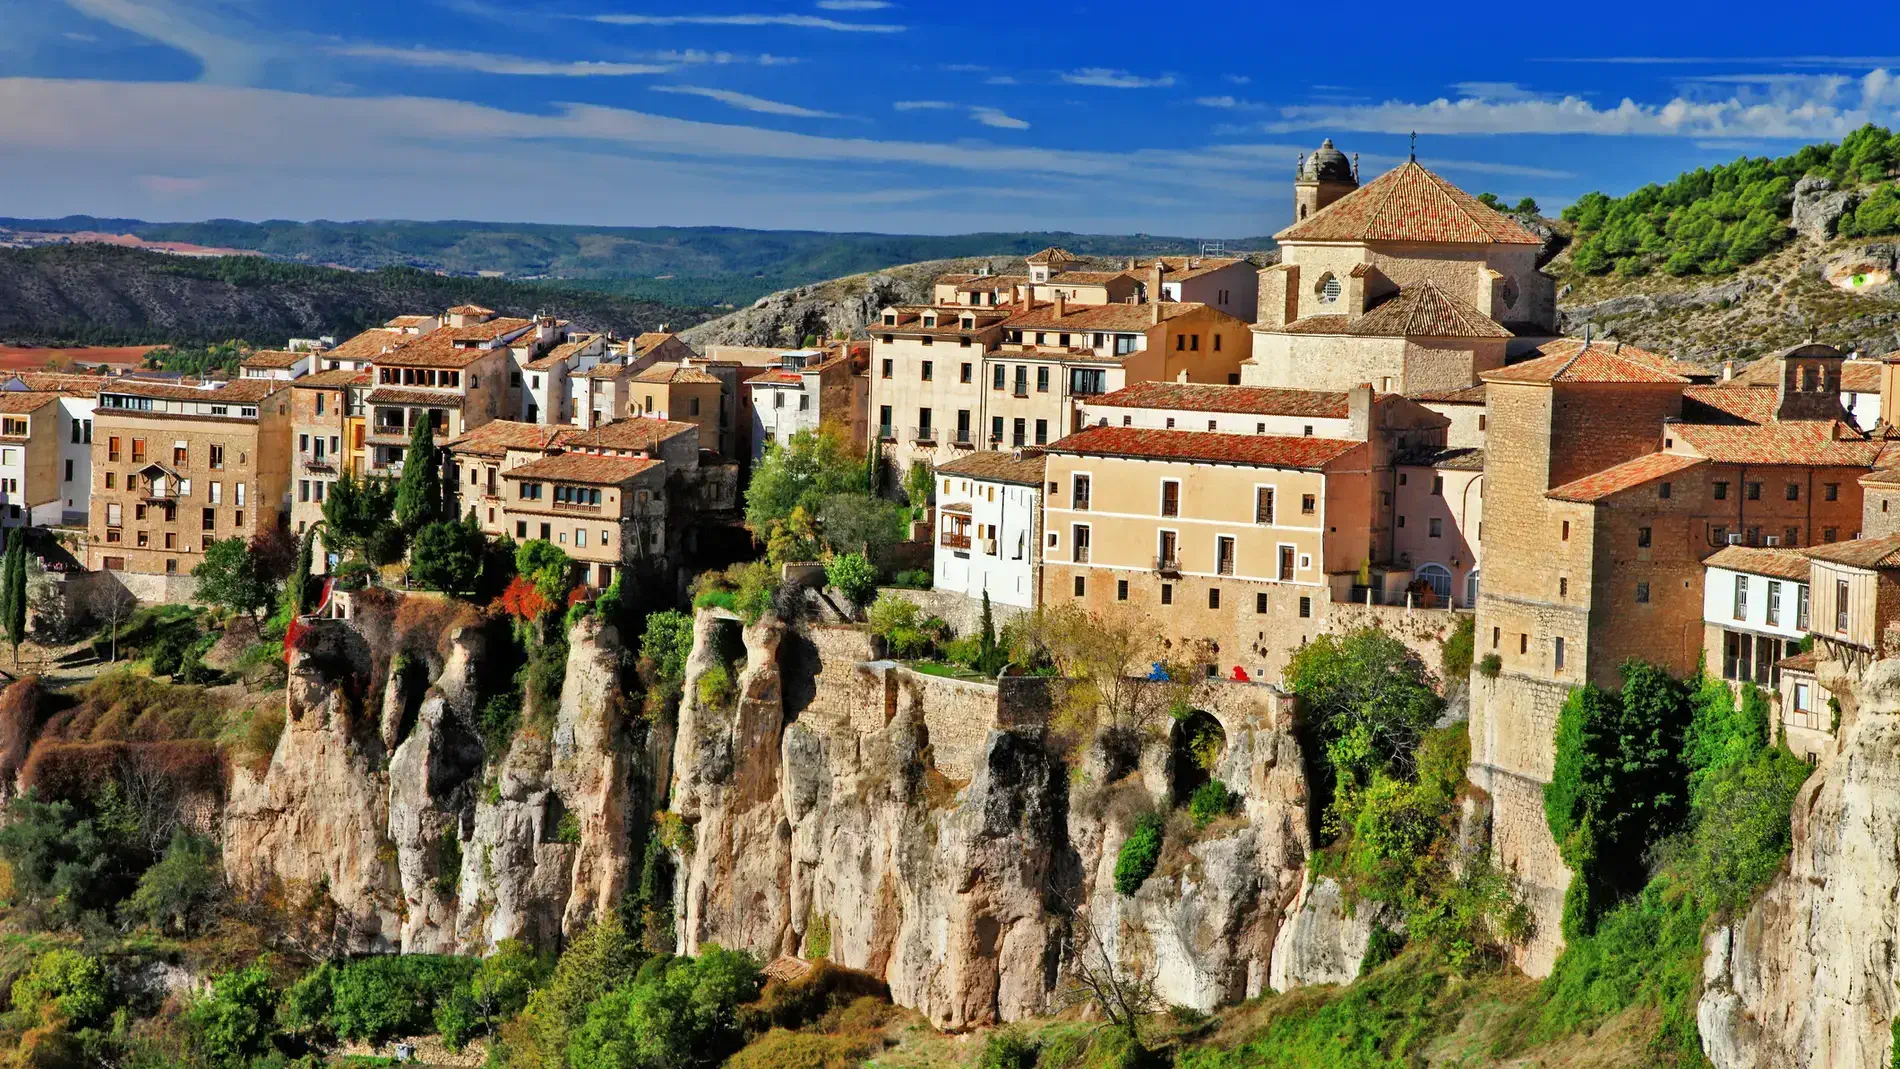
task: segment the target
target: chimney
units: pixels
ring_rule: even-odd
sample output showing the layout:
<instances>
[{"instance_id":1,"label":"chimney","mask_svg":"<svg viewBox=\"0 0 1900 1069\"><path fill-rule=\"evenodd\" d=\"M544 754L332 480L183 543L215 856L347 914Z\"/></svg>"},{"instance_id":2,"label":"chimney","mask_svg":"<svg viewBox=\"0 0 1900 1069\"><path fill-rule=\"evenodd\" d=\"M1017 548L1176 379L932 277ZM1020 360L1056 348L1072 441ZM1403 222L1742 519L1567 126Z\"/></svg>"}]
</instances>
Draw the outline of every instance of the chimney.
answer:
<instances>
[{"instance_id":1,"label":"chimney","mask_svg":"<svg viewBox=\"0 0 1900 1069\"><path fill-rule=\"evenodd\" d=\"M1880 382L1880 422L1890 428L1900 424L1900 356L1890 354L1882 359Z\"/></svg>"},{"instance_id":2,"label":"chimney","mask_svg":"<svg viewBox=\"0 0 1900 1069\"><path fill-rule=\"evenodd\" d=\"M1151 325L1158 325L1162 322L1161 305L1158 301L1150 301L1151 317Z\"/></svg>"},{"instance_id":3,"label":"chimney","mask_svg":"<svg viewBox=\"0 0 1900 1069\"><path fill-rule=\"evenodd\" d=\"M1127 257L1125 270L1131 273L1135 271L1138 263L1134 257Z\"/></svg>"},{"instance_id":4,"label":"chimney","mask_svg":"<svg viewBox=\"0 0 1900 1069\"><path fill-rule=\"evenodd\" d=\"M1353 387L1348 393L1349 438L1359 441L1369 441L1371 436L1374 392L1370 382Z\"/></svg>"},{"instance_id":5,"label":"chimney","mask_svg":"<svg viewBox=\"0 0 1900 1069\"><path fill-rule=\"evenodd\" d=\"M1730 381L1734 378L1735 370L1733 358L1723 360L1721 378L1725 382Z\"/></svg>"},{"instance_id":6,"label":"chimney","mask_svg":"<svg viewBox=\"0 0 1900 1069\"><path fill-rule=\"evenodd\" d=\"M1157 303L1162 300L1163 290L1163 266L1158 257L1150 269L1149 301Z\"/></svg>"},{"instance_id":7,"label":"chimney","mask_svg":"<svg viewBox=\"0 0 1900 1069\"><path fill-rule=\"evenodd\" d=\"M1066 313L1066 299L1063 291L1058 289L1054 293L1053 302L1054 315L1059 322Z\"/></svg>"}]
</instances>

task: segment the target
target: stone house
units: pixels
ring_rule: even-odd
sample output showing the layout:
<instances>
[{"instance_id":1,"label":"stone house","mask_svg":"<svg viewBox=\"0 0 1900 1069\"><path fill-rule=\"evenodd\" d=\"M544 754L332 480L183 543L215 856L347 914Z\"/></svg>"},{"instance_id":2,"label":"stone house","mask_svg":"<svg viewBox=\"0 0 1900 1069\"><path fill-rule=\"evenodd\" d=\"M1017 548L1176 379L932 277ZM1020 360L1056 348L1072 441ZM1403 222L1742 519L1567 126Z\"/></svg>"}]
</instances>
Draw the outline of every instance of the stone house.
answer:
<instances>
[{"instance_id":1,"label":"stone house","mask_svg":"<svg viewBox=\"0 0 1900 1069\"><path fill-rule=\"evenodd\" d=\"M987 592L994 606L1033 608L1038 602L1045 457L1036 451L976 451L936 467L937 535L933 566L934 588L978 600Z\"/></svg>"},{"instance_id":2,"label":"stone house","mask_svg":"<svg viewBox=\"0 0 1900 1069\"><path fill-rule=\"evenodd\" d=\"M322 517L322 509L331 487L346 472L359 479L365 471L366 431L363 400L371 385L372 374L367 370L336 369L311 373L290 381L291 421L294 495L290 505L291 531L299 536Z\"/></svg>"},{"instance_id":3,"label":"stone house","mask_svg":"<svg viewBox=\"0 0 1900 1069\"><path fill-rule=\"evenodd\" d=\"M317 358L316 353L308 350L298 351L258 351L250 354L240 361L240 377L292 380L310 372L313 368Z\"/></svg>"},{"instance_id":4,"label":"stone house","mask_svg":"<svg viewBox=\"0 0 1900 1069\"><path fill-rule=\"evenodd\" d=\"M66 511L61 479L61 407L59 395L45 392L0 391L0 524L9 527L52 525L61 522Z\"/></svg>"},{"instance_id":5,"label":"stone house","mask_svg":"<svg viewBox=\"0 0 1900 1069\"><path fill-rule=\"evenodd\" d=\"M538 538L555 543L571 558L579 579L602 590L612 583L619 569L661 560L667 553L666 466L661 460L559 452L510 467L501 472L500 519L505 532L518 542Z\"/></svg>"},{"instance_id":6,"label":"stone house","mask_svg":"<svg viewBox=\"0 0 1900 1069\"><path fill-rule=\"evenodd\" d=\"M519 405L511 420L530 423L567 424L574 422L570 378L584 374L609 357L609 341L605 335L576 333L523 363L519 371L510 374L519 377Z\"/></svg>"},{"instance_id":7,"label":"stone house","mask_svg":"<svg viewBox=\"0 0 1900 1069\"><path fill-rule=\"evenodd\" d=\"M94 416L99 388L111 380L99 376L30 371L17 372L0 384L0 392L45 392L55 394L59 399L58 428L57 432L60 511L56 518L48 522L84 526L90 510L91 468Z\"/></svg>"},{"instance_id":8,"label":"stone house","mask_svg":"<svg viewBox=\"0 0 1900 1069\"><path fill-rule=\"evenodd\" d=\"M839 346L828 350L798 350L781 353L779 365L747 378L742 385L740 409L749 425L749 459L759 460L770 443L785 444L799 431L815 430L826 421L837 425L855 442L866 440L865 407L869 380L863 375L869 356L855 355L849 346Z\"/></svg>"}]
</instances>

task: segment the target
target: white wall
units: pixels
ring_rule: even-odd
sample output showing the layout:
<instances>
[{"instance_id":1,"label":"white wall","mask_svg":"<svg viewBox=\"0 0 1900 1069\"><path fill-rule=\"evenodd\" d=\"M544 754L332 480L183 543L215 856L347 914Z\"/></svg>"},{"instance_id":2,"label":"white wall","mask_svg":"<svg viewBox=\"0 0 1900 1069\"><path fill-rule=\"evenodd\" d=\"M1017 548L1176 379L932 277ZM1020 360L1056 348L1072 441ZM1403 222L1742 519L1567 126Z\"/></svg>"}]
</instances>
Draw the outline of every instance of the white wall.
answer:
<instances>
[{"instance_id":1,"label":"white wall","mask_svg":"<svg viewBox=\"0 0 1900 1069\"><path fill-rule=\"evenodd\" d=\"M1214 424L1213 430L1223 433L1303 436L1311 427L1311 435L1317 437L1350 438L1350 421L1346 418L1326 418L1307 416L1283 416L1110 406L1082 402L1077 427L1093 426L1105 420L1109 426L1123 426L1125 417L1131 427L1165 429L1169 418L1174 419L1174 429L1207 431L1211 420Z\"/></svg>"},{"instance_id":2,"label":"white wall","mask_svg":"<svg viewBox=\"0 0 1900 1069\"><path fill-rule=\"evenodd\" d=\"M993 603L1031 609L1035 603L1034 564L1038 548L1034 543L1034 524L1040 505L1039 488L1007 483L988 482L939 473L937 477L938 541L935 551L935 588L979 599L986 589ZM944 505L969 502L973 508L971 548L966 552L942 546L941 535L946 528L940 513ZM993 525L997 532L994 556L986 551L985 533Z\"/></svg>"},{"instance_id":3,"label":"white wall","mask_svg":"<svg viewBox=\"0 0 1900 1069\"><path fill-rule=\"evenodd\" d=\"M1732 630L1742 630L1797 641L1807 633L1797 628L1799 594L1808 584L1739 572L1712 566L1705 569L1704 604L1704 623ZM1737 619L1734 610L1735 584L1744 578L1749 583L1746 611L1742 619ZM1777 624L1771 626L1767 619L1771 585L1779 589L1780 605Z\"/></svg>"},{"instance_id":4,"label":"white wall","mask_svg":"<svg viewBox=\"0 0 1900 1069\"><path fill-rule=\"evenodd\" d=\"M59 403L57 475L59 479L60 494L57 510L49 510L50 520L35 519L35 523L68 522L86 524L89 513L91 448L89 432L96 403L95 397L61 395ZM73 442L75 423L80 427L79 442ZM69 461L72 469L72 479L65 478Z\"/></svg>"},{"instance_id":5,"label":"white wall","mask_svg":"<svg viewBox=\"0 0 1900 1069\"><path fill-rule=\"evenodd\" d=\"M816 393L817 384L814 378L805 384L813 388L809 392L803 387L753 385L751 455L754 460L762 458L767 442L787 443L792 435L801 430L816 430L821 420ZM777 398L782 398L782 408L775 405ZM799 406L802 398L805 406L802 411Z\"/></svg>"}]
</instances>

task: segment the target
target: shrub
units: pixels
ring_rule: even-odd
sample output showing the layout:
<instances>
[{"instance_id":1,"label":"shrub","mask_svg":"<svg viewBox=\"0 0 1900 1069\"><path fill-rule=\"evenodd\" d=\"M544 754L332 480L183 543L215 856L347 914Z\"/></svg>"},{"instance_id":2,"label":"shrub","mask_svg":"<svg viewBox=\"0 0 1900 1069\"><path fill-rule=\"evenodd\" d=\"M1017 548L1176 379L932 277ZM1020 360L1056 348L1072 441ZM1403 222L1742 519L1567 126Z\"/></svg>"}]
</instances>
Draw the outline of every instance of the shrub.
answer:
<instances>
[{"instance_id":1,"label":"shrub","mask_svg":"<svg viewBox=\"0 0 1900 1069\"><path fill-rule=\"evenodd\" d=\"M893 575L890 581L891 586L910 589L927 590L932 588L934 584L934 578L932 572L927 569L913 569L898 572Z\"/></svg>"},{"instance_id":2,"label":"shrub","mask_svg":"<svg viewBox=\"0 0 1900 1069\"><path fill-rule=\"evenodd\" d=\"M826 566L827 582L856 607L861 608L871 603L877 597L877 569L860 553L852 552L834 556Z\"/></svg>"},{"instance_id":3,"label":"shrub","mask_svg":"<svg viewBox=\"0 0 1900 1069\"><path fill-rule=\"evenodd\" d=\"M488 760L499 760L506 752L519 725L522 711L522 695L515 690L494 694L480 706L477 716L477 724Z\"/></svg>"},{"instance_id":4,"label":"shrub","mask_svg":"<svg viewBox=\"0 0 1900 1069\"><path fill-rule=\"evenodd\" d=\"M1465 683L1472 667L1475 643L1475 615L1465 612L1457 617L1452 633L1444 640L1441 650L1441 675L1448 687Z\"/></svg>"},{"instance_id":5,"label":"shrub","mask_svg":"<svg viewBox=\"0 0 1900 1069\"><path fill-rule=\"evenodd\" d=\"M1041 1050L1040 1045L1016 1028L1005 1028L991 1033L986 1040L984 1048L975 1063L976 1069L1035 1069Z\"/></svg>"},{"instance_id":6,"label":"shrub","mask_svg":"<svg viewBox=\"0 0 1900 1069\"><path fill-rule=\"evenodd\" d=\"M1709 909L1740 910L1778 871L1791 846L1790 813L1795 797L1813 770L1806 762L1778 747L1764 749L1750 759L1716 769L1702 782L1697 801L1697 818L1687 862L1689 881L1701 903Z\"/></svg>"},{"instance_id":7,"label":"shrub","mask_svg":"<svg viewBox=\"0 0 1900 1069\"><path fill-rule=\"evenodd\" d=\"M334 969L330 978L330 1009L325 1023L338 1037L379 1043L393 1036L426 1032L432 1028L435 1010L479 965L468 958L432 955L376 956L353 961Z\"/></svg>"},{"instance_id":8,"label":"shrub","mask_svg":"<svg viewBox=\"0 0 1900 1069\"><path fill-rule=\"evenodd\" d=\"M1160 814L1150 813L1142 816L1119 849L1114 874L1115 886L1118 893L1124 895L1134 895L1157 867L1160 856L1165 824Z\"/></svg>"},{"instance_id":9,"label":"shrub","mask_svg":"<svg viewBox=\"0 0 1900 1069\"><path fill-rule=\"evenodd\" d=\"M758 997L761 978L759 967L749 955L708 944L698 959L659 957L642 966L633 982L611 988L586 1007L584 1019L571 1034L566 1052L570 1069L603 1069L623 1067L715 1066L734 1052L743 1040L737 1016L737 1007Z\"/></svg>"},{"instance_id":10,"label":"shrub","mask_svg":"<svg viewBox=\"0 0 1900 1069\"><path fill-rule=\"evenodd\" d=\"M1315 749L1328 757L1319 770L1318 797L1328 800L1337 786L1342 792L1371 781L1373 774L1382 770L1409 777L1412 757L1422 734L1436 721L1444 704L1423 661L1397 638L1371 626L1342 635L1321 635L1295 652L1284 675L1289 689L1306 703L1307 715L1301 729Z\"/></svg>"},{"instance_id":11,"label":"shrub","mask_svg":"<svg viewBox=\"0 0 1900 1069\"><path fill-rule=\"evenodd\" d=\"M1500 674L1502 666L1501 657L1495 653L1489 653L1477 661L1477 669L1482 676L1493 680Z\"/></svg>"},{"instance_id":12,"label":"shrub","mask_svg":"<svg viewBox=\"0 0 1900 1069\"><path fill-rule=\"evenodd\" d=\"M110 991L106 969L99 959L69 948L58 948L41 953L26 972L11 987L11 1002L16 1011L30 1013L36 1022L60 1022L74 1027L94 1022L104 1017L108 1008Z\"/></svg>"},{"instance_id":13,"label":"shrub","mask_svg":"<svg viewBox=\"0 0 1900 1069\"><path fill-rule=\"evenodd\" d=\"M698 700L702 707L715 710L723 710L729 708L736 694L736 686L729 670L724 664L715 664L704 670L697 679Z\"/></svg>"},{"instance_id":14,"label":"shrub","mask_svg":"<svg viewBox=\"0 0 1900 1069\"><path fill-rule=\"evenodd\" d=\"M557 823L556 836L556 841L563 844L578 845L581 840L581 827L577 816L571 812L565 812Z\"/></svg>"},{"instance_id":15,"label":"shrub","mask_svg":"<svg viewBox=\"0 0 1900 1069\"><path fill-rule=\"evenodd\" d=\"M126 917L164 931L190 935L196 921L209 910L222 888L222 871L218 862L218 850L215 842L189 834L181 829L175 831L163 856L140 876L134 892L122 905L121 912Z\"/></svg>"},{"instance_id":16,"label":"shrub","mask_svg":"<svg viewBox=\"0 0 1900 1069\"><path fill-rule=\"evenodd\" d=\"M1241 797L1227 788L1221 781L1214 779L1202 785L1193 792L1189 804L1189 812L1196 826L1204 828L1214 821L1233 812L1241 802Z\"/></svg>"},{"instance_id":17,"label":"shrub","mask_svg":"<svg viewBox=\"0 0 1900 1069\"><path fill-rule=\"evenodd\" d=\"M982 651L981 640L974 636L950 640L941 644L940 653L944 660L972 670L978 670L982 659Z\"/></svg>"},{"instance_id":18,"label":"shrub","mask_svg":"<svg viewBox=\"0 0 1900 1069\"><path fill-rule=\"evenodd\" d=\"M856 1069L872 1048L863 1040L845 1036L819 1035L773 1029L741 1050L725 1063L727 1069Z\"/></svg>"},{"instance_id":19,"label":"shrub","mask_svg":"<svg viewBox=\"0 0 1900 1069\"><path fill-rule=\"evenodd\" d=\"M185 1017L191 1047L211 1065L238 1067L250 1065L250 1060L269 1051L269 1038L275 1029L278 995L271 985L268 971L261 965L253 965L215 978L210 994L190 1002Z\"/></svg>"}]
</instances>

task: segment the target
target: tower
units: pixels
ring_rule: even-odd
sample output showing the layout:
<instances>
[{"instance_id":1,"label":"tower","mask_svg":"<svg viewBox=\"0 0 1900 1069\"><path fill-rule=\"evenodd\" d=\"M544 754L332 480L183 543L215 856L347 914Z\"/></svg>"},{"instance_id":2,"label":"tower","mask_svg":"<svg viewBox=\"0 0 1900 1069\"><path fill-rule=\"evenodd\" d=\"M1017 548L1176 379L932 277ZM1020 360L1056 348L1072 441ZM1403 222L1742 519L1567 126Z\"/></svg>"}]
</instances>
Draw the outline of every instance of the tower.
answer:
<instances>
[{"instance_id":1,"label":"tower","mask_svg":"<svg viewBox=\"0 0 1900 1069\"><path fill-rule=\"evenodd\" d=\"M1335 148L1328 137L1311 156L1302 156L1296 166L1295 195L1295 223L1302 221L1358 188L1358 171L1356 157L1352 160Z\"/></svg>"}]
</instances>

